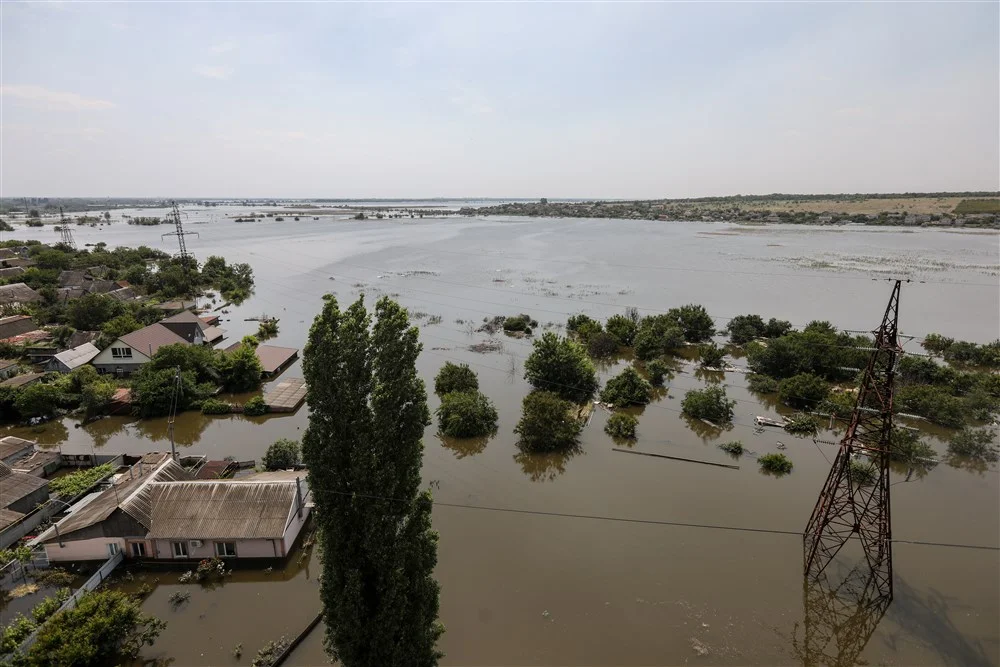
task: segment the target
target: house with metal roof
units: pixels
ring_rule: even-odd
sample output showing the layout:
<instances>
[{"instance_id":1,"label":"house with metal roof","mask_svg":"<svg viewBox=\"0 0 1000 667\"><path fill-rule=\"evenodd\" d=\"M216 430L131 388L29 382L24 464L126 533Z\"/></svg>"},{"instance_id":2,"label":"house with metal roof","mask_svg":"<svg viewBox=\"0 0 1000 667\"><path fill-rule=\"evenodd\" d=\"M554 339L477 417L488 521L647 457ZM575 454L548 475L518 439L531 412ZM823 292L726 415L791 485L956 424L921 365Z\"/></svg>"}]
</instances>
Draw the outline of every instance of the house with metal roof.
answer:
<instances>
[{"instance_id":1,"label":"house with metal roof","mask_svg":"<svg viewBox=\"0 0 1000 667\"><path fill-rule=\"evenodd\" d=\"M37 330L38 327L30 316L24 315L14 315L0 318L0 340L11 338L28 332Z\"/></svg>"},{"instance_id":2,"label":"house with metal roof","mask_svg":"<svg viewBox=\"0 0 1000 667\"><path fill-rule=\"evenodd\" d=\"M191 344L187 340L162 324L157 323L119 337L91 360L92 365L101 373L111 373L121 376L128 376L135 372L143 365L149 362L158 349L166 345L175 344Z\"/></svg>"},{"instance_id":3,"label":"house with metal roof","mask_svg":"<svg viewBox=\"0 0 1000 667\"><path fill-rule=\"evenodd\" d=\"M93 343L87 342L77 347L71 348L56 354L49 362L46 367L47 370L68 373L75 369L88 363L98 355L100 351Z\"/></svg>"},{"instance_id":4,"label":"house with metal roof","mask_svg":"<svg viewBox=\"0 0 1000 667\"><path fill-rule=\"evenodd\" d=\"M14 471L10 466L0 460L0 511L3 515L0 519L0 529L17 521L24 515L49 499L48 480L35 476Z\"/></svg>"},{"instance_id":5,"label":"house with metal roof","mask_svg":"<svg viewBox=\"0 0 1000 667\"><path fill-rule=\"evenodd\" d=\"M50 561L104 560L122 550L126 558L187 561L214 557L227 558L282 558L290 552L309 515L308 494L304 473L299 473L300 479L270 480L196 480L167 454L162 461L147 464L146 471L130 469L128 476L120 475L110 488L85 499L64 518L33 541L44 547Z\"/></svg>"},{"instance_id":6,"label":"house with metal roof","mask_svg":"<svg viewBox=\"0 0 1000 667\"><path fill-rule=\"evenodd\" d=\"M37 302L42 300L41 295L23 282L0 286L0 304L7 305L17 305Z\"/></svg>"},{"instance_id":7,"label":"house with metal roof","mask_svg":"<svg viewBox=\"0 0 1000 667\"><path fill-rule=\"evenodd\" d=\"M10 464L34 451L35 443L31 441L14 436L4 436L0 441L0 462Z\"/></svg>"}]
</instances>

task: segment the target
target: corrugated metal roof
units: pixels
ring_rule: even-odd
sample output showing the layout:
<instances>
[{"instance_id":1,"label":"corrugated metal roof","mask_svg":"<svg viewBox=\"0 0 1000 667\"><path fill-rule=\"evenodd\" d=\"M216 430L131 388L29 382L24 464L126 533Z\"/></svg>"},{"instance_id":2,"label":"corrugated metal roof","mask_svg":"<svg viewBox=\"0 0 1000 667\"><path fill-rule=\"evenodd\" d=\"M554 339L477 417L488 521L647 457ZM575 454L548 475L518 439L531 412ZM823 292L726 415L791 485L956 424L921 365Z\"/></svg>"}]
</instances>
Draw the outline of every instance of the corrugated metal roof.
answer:
<instances>
[{"instance_id":1,"label":"corrugated metal roof","mask_svg":"<svg viewBox=\"0 0 1000 667\"><path fill-rule=\"evenodd\" d=\"M168 483L153 483L148 485L153 507L149 537L156 539L274 539L283 537L289 517L295 506L296 493L295 482L251 482L226 480Z\"/></svg>"},{"instance_id":2,"label":"corrugated metal roof","mask_svg":"<svg viewBox=\"0 0 1000 667\"><path fill-rule=\"evenodd\" d=\"M126 472L115 485L102 492L84 507L75 511L58 523L60 534L64 537L73 532L96 524L106 519L119 507L145 526L149 525L148 499L135 498L153 479L190 479L189 475L175 462L171 459L168 452L143 455L141 472L138 465L132 467L133 473L131 479ZM43 541L51 541L56 538L53 534Z\"/></svg>"},{"instance_id":3,"label":"corrugated metal roof","mask_svg":"<svg viewBox=\"0 0 1000 667\"><path fill-rule=\"evenodd\" d=\"M262 367L264 373L269 374L273 373L285 365L298 354L298 349L268 345L258 345L255 350Z\"/></svg>"},{"instance_id":4,"label":"corrugated metal roof","mask_svg":"<svg viewBox=\"0 0 1000 667\"><path fill-rule=\"evenodd\" d=\"M6 464L0 461L0 508L5 508L27 496L40 488L48 485L48 480L22 473L15 472Z\"/></svg>"},{"instance_id":5,"label":"corrugated metal roof","mask_svg":"<svg viewBox=\"0 0 1000 667\"><path fill-rule=\"evenodd\" d=\"M87 363L99 354L100 350L92 343L88 342L77 347L66 350L55 355L56 359L67 367L72 370Z\"/></svg>"},{"instance_id":6,"label":"corrugated metal roof","mask_svg":"<svg viewBox=\"0 0 1000 667\"><path fill-rule=\"evenodd\" d=\"M0 530L20 520L24 515L24 514L4 508L0 508Z\"/></svg>"},{"instance_id":7,"label":"corrugated metal roof","mask_svg":"<svg viewBox=\"0 0 1000 667\"><path fill-rule=\"evenodd\" d=\"M159 348L166 345L179 343L188 344L186 340L161 324L156 323L120 337L120 339L132 348L147 356L155 354Z\"/></svg>"},{"instance_id":8,"label":"corrugated metal roof","mask_svg":"<svg viewBox=\"0 0 1000 667\"><path fill-rule=\"evenodd\" d=\"M0 463L4 460L20 453L28 451L34 448L35 443L15 436L6 436L0 439ZM0 468L0 475L3 475L2 468Z\"/></svg>"},{"instance_id":9,"label":"corrugated metal roof","mask_svg":"<svg viewBox=\"0 0 1000 667\"><path fill-rule=\"evenodd\" d=\"M22 282L12 284L0 286L0 303L22 303L40 301L42 296Z\"/></svg>"}]
</instances>

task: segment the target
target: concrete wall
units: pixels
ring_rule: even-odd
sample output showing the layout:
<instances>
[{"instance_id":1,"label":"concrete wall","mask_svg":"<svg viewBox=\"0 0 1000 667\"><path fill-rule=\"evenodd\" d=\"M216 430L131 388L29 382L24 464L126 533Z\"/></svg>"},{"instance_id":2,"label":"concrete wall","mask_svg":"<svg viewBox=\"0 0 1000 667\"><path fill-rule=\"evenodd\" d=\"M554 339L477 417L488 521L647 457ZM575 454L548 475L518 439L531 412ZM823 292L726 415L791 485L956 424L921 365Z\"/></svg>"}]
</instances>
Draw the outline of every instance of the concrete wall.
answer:
<instances>
[{"instance_id":1,"label":"concrete wall","mask_svg":"<svg viewBox=\"0 0 1000 667\"><path fill-rule=\"evenodd\" d=\"M156 558L163 560L197 560L215 557L215 540L203 540L203 546L196 548L191 546L189 540L184 540L188 546L188 559L174 557L172 543L180 540L155 540L154 551L149 553L156 553ZM225 540L235 542L238 559L249 558L278 558L282 557L280 540L273 540L257 539L255 540Z\"/></svg>"},{"instance_id":2,"label":"concrete wall","mask_svg":"<svg viewBox=\"0 0 1000 667\"><path fill-rule=\"evenodd\" d=\"M293 509L292 517L285 532L284 538L282 542L282 556L287 555L291 550L302 528L309 516L310 508L306 506L302 508L302 515L300 519L298 513Z\"/></svg>"},{"instance_id":3,"label":"concrete wall","mask_svg":"<svg viewBox=\"0 0 1000 667\"><path fill-rule=\"evenodd\" d=\"M108 543L117 543L121 550L125 551L125 538L97 537L91 539L71 541L64 541L61 548L57 542L45 544L45 550L50 562L83 561L97 560L105 561L109 558Z\"/></svg>"},{"instance_id":4,"label":"concrete wall","mask_svg":"<svg viewBox=\"0 0 1000 667\"><path fill-rule=\"evenodd\" d=\"M34 509L48 500L50 494L47 482L45 485L40 487L27 495L10 504L9 509L23 514L27 514L33 511Z\"/></svg>"}]
</instances>

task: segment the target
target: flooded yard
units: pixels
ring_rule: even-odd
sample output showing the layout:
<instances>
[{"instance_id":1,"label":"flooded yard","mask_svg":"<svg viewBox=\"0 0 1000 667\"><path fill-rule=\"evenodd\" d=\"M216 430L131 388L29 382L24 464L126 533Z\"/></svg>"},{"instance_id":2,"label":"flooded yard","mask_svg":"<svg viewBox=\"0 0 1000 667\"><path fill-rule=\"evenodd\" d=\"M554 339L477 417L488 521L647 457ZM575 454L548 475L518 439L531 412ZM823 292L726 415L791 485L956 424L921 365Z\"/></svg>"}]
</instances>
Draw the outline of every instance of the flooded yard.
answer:
<instances>
[{"instance_id":1,"label":"flooded yard","mask_svg":"<svg viewBox=\"0 0 1000 667\"><path fill-rule=\"evenodd\" d=\"M469 363L500 414L500 431L488 441L444 441L431 425L425 433L424 480L435 493L434 527L438 532L444 665L854 664L1000 664L1000 553L992 550L898 543L894 545L896 597L867 640L824 656L829 647L806 632L842 622L836 612L804 603L801 535L837 449L834 445L754 427L754 416L786 412L746 391L743 373L707 374L683 363L656 402L635 411L639 422L636 450L738 465L737 469L623 454L602 430L609 413L598 408L575 453L526 456L515 447L514 427L528 386L521 376L532 341L477 332L485 318L526 312L550 329L561 329L569 315L584 312L600 320L634 305L644 316L689 303L703 303L721 330L731 316L749 313L791 320L797 327L821 318L845 329L870 330L878 326L891 286L882 278L911 277L901 293L901 332L919 337L932 332L983 343L999 336L998 234L917 229L829 228L599 220L469 219L373 221L268 219L235 224L224 209L192 209L187 224L201 235L187 245L201 261L213 253L254 266L255 296L220 315L230 343L257 329L256 315L279 317L279 335L268 343L301 349L325 293L335 293L343 306L364 292L370 307L379 295L392 295L413 313L424 348L417 367L428 384L445 361ZM238 664L231 651L242 642L245 665L263 642L299 632L318 611L318 561L299 563L293 558L282 572L237 571L214 591L176 582L177 573L146 573L160 579L143 607L169 624L145 658L181 665ZM1000 476L995 468L974 472L941 464L922 474L893 470L893 537L899 540L996 547L1000 541ZM178 416L174 431L182 453L257 460L279 437L300 438L309 418L304 407L292 415L211 417L191 412ZM8 431L72 453L167 451L166 421L115 417L82 427L70 420ZM733 428L722 432L681 416L679 403L687 390L721 381L737 404ZM116 226L73 229L78 243L105 241L170 249L159 228ZM796 468L785 478L762 475L751 455L734 462L716 445L738 439L756 455L776 451L779 440ZM324 664L320 625L285 664ZM927 442L943 454L945 431L927 428ZM168 596L183 587L192 599L175 611ZM599 366L604 381L628 363L620 360ZM48 228L17 233L55 241ZM302 376L300 360L276 379ZM836 442L837 434L824 431L818 439ZM839 565L850 568L854 554L846 554ZM922 352L915 340L905 350Z\"/></svg>"}]
</instances>

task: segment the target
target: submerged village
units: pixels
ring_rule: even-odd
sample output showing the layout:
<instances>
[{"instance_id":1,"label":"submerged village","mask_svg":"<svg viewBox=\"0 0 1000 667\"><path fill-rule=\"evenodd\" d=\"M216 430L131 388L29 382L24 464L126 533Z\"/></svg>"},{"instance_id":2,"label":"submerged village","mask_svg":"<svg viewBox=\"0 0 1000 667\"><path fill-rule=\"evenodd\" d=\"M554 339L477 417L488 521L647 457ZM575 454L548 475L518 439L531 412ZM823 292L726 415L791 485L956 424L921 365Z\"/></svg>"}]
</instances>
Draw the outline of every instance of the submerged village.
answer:
<instances>
[{"instance_id":1,"label":"submerged village","mask_svg":"<svg viewBox=\"0 0 1000 667\"><path fill-rule=\"evenodd\" d=\"M68 219L61 215L58 242L30 240L38 215L17 218L0 247L0 420L9 433L0 438L0 607L4 626L0 664L162 664L181 653L177 664L318 664L323 620L312 573L317 502L302 429L271 420L302 413L310 390L310 407L360 405L350 389L306 386L310 373L353 378L350 360L328 361L322 326L362 329L394 326L405 346L396 353L421 366L412 378L398 369L416 396L425 390L436 409L411 416L426 449L439 446L460 461L473 461L488 448L507 448L531 484L558 479L571 460L600 443L615 459L635 458L648 474L654 461L716 471L753 470L756 484L776 485L795 477L801 451L834 447L850 422L874 343L872 334L821 320L794 323L765 312L719 318L697 303L666 303L655 309L587 307L588 295L562 319L544 309L482 303L450 324L418 307L430 283L401 294L351 275L322 275L337 299L307 303L287 289L269 304L272 315L233 317L261 289L254 265L214 254L201 257L183 238L195 228L176 205L161 216L77 216L76 229L121 226L173 229L181 241L167 233L158 247L75 242ZM890 465L893 475L915 482L946 468L968 476L994 472L998 456L995 425L1000 408L1000 341L976 343L929 332L899 361ZM194 633L213 596L240 581L263 581L287 587L295 601L280 631L267 611L269 597L230 603L255 606L254 636L232 631L241 640L198 640L200 655L185 653L171 624ZM277 434L262 456L191 454L177 429L194 414L205 420L235 420ZM74 431L114 423L119 431L162 423L156 451L63 450L58 424L72 422ZM222 213L226 225L331 224L329 212L314 205ZM424 216L399 209L339 210L343 224L405 225ZM670 411L697 448L659 440L648 414ZM850 460L849 477L858 489L880 484L877 456L864 452ZM434 495L442 485L463 488L471 482L425 466L419 486ZM309 333L298 347L273 344L291 313ZM706 625L684 644L695 658L721 650ZM374 383L391 381L395 367L380 368L381 347L372 344ZM459 496L470 506L518 505L517 501L482 501L474 488ZM447 290L449 277L422 269L409 274ZM115 612L127 617L117 630L98 629L98 619ZM517 391L515 415L505 414L500 392ZM552 612L544 607L534 620L553 624ZM505 277L493 277L488 289L505 289ZM509 205L476 214L512 214ZM874 329L881 312L862 313ZM821 654L808 654L801 662L817 665ZM158 586L169 586L170 596L153 594ZM253 332L235 337L226 328Z\"/></svg>"}]
</instances>

